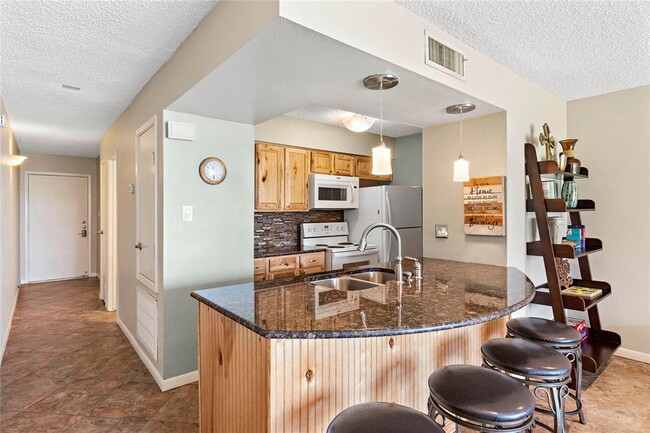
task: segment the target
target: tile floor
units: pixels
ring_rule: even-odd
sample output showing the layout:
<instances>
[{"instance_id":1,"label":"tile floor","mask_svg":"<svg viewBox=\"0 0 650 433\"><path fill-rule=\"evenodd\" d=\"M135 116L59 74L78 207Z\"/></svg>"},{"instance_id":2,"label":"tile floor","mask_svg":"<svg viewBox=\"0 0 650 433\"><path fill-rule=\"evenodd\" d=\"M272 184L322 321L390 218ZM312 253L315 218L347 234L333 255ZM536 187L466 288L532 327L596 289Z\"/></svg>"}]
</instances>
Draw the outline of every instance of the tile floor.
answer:
<instances>
[{"instance_id":1,"label":"tile floor","mask_svg":"<svg viewBox=\"0 0 650 433\"><path fill-rule=\"evenodd\" d=\"M162 393L115 322L115 314L106 312L98 298L98 283L96 279L77 280L29 285L21 289L8 344L0 371L0 432L5 433L82 433L168 433L198 432L198 404L196 383ZM573 420L569 422L569 432L574 433L638 433L648 431L650 418L650 365L615 357L607 369L583 395L587 425L581 425Z\"/></svg>"},{"instance_id":2,"label":"tile floor","mask_svg":"<svg viewBox=\"0 0 650 433\"><path fill-rule=\"evenodd\" d=\"M0 432L5 433L76 432L93 433L198 432L198 394L196 383L162 393L126 338L116 324L115 313L106 312L102 302L98 300L98 280L92 278L69 281L28 285L21 289L8 343L0 371Z\"/></svg>"}]
</instances>

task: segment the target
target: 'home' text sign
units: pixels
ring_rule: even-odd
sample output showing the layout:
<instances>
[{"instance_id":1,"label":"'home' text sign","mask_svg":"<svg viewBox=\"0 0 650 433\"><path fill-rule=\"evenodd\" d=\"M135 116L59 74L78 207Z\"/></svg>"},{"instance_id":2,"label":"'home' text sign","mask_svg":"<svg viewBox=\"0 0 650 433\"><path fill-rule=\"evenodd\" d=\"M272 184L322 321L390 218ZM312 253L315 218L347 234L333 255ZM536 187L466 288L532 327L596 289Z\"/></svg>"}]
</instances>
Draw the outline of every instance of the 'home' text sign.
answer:
<instances>
[{"instance_id":1,"label":"'home' text sign","mask_svg":"<svg viewBox=\"0 0 650 433\"><path fill-rule=\"evenodd\" d=\"M475 178L470 178L469 182L464 182L464 221L465 233L469 235L500 236L505 236L505 215L504 211L505 195L505 176L491 176L493 177Z\"/></svg>"}]
</instances>

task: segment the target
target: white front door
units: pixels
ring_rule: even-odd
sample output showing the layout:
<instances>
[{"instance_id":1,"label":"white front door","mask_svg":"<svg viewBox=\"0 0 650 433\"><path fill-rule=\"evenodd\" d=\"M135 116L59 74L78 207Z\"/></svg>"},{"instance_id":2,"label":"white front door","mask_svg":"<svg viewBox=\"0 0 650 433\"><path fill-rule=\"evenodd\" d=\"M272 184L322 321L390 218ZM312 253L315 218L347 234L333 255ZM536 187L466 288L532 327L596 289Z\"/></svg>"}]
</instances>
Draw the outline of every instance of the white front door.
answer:
<instances>
[{"instance_id":1,"label":"white front door","mask_svg":"<svg viewBox=\"0 0 650 433\"><path fill-rule=\"evenodd\" d=\"M137 159L136 168L136 272L137 280L150 289L156 291L155 243L156 237L156 143L155 118L136 132L136 155Z\"/></svg>"},{"instance_id":2,"label":"white front door","mask_svg":"<svg viewBox=\"0 0 650 433\"><path fill-rule=\"evenodd\" d=\"M29 282L89 276L90 267L89 183L88 176L62 175L28 174L27 184L28 188L27 209L27 278Z\"/></svg>"}]
</instances>

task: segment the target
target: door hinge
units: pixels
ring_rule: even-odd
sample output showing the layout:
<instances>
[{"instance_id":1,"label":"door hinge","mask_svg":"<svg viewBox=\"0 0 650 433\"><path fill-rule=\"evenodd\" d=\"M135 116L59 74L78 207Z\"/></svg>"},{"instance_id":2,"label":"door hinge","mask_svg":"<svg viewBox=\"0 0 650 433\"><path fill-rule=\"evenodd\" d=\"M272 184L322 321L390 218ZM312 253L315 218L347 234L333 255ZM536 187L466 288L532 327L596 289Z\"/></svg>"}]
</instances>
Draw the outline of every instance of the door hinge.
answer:
<instances>
[{"instance_id":1,"label":"door hinge","mask_svg":"<svg viewBox=\"0 0 650 433\"><path fill-rule=\"evenodd\" d=\"M155 259L156 255L156 247L154 243L152 250L153 250L153 256Z\"/></svg>"},{"instance_id":2,"label":"door hinge","mask_svg":"<svg viewBox=\"0 0 650 433\"><path fill-rule=\"evenodd\" d=\"M156 163L156 159L155 152L152 152L152 163L155 167Z\"/></svg>"}]
</instances>

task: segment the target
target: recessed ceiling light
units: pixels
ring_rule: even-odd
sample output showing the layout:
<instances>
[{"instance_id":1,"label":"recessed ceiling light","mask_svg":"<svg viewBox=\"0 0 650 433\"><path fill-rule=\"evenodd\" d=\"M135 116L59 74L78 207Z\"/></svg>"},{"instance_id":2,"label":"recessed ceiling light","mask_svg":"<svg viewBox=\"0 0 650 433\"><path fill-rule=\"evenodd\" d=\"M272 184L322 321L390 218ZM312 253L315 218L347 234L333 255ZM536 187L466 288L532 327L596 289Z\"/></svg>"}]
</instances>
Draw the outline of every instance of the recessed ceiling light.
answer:
<instances>
[{"instance_id":1,"label":"recessed ceiling light","mask_svg":"<svg viewBox=\"0 0 650 433\"><path fill-rule=\"evenodd\" d=\"M75 86L66 84L62 84L62 87L66 89L78 91L82 88Z\"/></svg>"}]
</instances>

